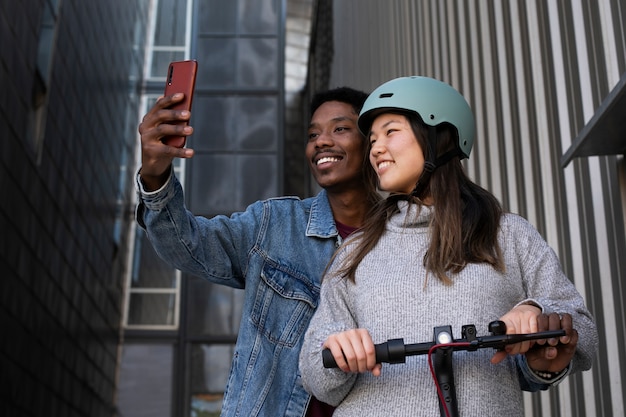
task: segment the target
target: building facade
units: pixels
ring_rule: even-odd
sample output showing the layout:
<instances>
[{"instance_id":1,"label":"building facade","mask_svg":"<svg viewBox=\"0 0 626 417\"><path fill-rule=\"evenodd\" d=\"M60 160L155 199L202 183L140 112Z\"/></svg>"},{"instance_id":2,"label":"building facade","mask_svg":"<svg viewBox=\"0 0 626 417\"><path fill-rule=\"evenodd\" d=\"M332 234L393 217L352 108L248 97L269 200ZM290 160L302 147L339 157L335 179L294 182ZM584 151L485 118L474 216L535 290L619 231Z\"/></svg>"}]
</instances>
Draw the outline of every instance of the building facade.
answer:
<instances>
[{"instance_id":1,"label":"building facade","mask_svg":"<svg viewBox=\"0 0 626 417\"><path fill-rule=\"evenodd\" d=\"M134 160L140 92L149 4L143 0L111 0L94 2L79 0L23 0L0 2L0 77L3 87L0 96L0 250L0 320L2 331L0 352L0 415L19 417L109 417L116 414L117 379L124 286L129 249L126 230L132 222L132 185L129 161Z\"/></svg>"}]
</instances>

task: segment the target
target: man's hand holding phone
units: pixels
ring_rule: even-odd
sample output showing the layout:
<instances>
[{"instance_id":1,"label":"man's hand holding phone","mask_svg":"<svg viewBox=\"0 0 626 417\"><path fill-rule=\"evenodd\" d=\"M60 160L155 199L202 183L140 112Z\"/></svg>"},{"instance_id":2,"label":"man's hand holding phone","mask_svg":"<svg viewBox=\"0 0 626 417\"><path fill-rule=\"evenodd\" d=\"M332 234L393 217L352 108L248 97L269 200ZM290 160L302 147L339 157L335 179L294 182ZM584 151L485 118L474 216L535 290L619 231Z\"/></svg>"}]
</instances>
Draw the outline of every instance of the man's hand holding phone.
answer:
<instances>
[{"instance_id":1,"label":"man's hand holding phone","mask_svg":"<svg viewBox=\"0 0 626 417\"><path fill-rule=\"evenodd\" d=\"M146 190L151 191L156 190L163 186L169 176L172 162L175 157L182 158L191 158L195 152L191 149L184 147L187 137L193 133L193 128L188 125L191 114L191 102L195 80L195 69L192 78L182 77L186 82L176 81L177 74L184 75L183 71L171 71L172 65L177 63L171 63L168 72L168 79L166 83L166 95L158 99L154 105L144 117L138 129L141 136L141 146L142 166L140 172L141 179ZM180 91L171 91L179 88L182 84L187 86ZM171 82L171 88L168 92L168 86Z\"/></svg>"},{"instance_id":2,"label":"man's hand holding phone","mask_svg":"<svg viewBox=\"0 0 626 417\"><path fill-rule=\"evenodd\" d=\"M191 111L194 90L198 64L196 60L181 61L171 62L169 66L166 78L166 82L163 96L167 97L177 93L184 93L183 99L173 104L170 108L174 110L182 110ZM161 138L165 144L181 148L185 146L186 140L186 136L174 135ZM178 123L185 125L188 124L188 121L179 121Z\"/></svg>"}]
</instances>

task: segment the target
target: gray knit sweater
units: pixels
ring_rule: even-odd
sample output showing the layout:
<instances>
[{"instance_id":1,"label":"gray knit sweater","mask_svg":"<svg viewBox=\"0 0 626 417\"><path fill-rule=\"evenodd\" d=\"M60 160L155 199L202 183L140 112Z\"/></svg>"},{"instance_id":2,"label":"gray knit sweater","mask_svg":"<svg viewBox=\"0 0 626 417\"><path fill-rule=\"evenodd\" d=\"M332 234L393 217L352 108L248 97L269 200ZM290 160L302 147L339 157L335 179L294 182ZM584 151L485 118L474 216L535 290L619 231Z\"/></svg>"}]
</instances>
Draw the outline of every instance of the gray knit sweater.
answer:
<instances>
[{"instance_id":1,"label":"gray knit sweater","mask_svg":"<svg viewBox=\"0 0 626 417\"><path fill-rule=\"evenodd\" d=\"M570 313L579 334L577 352L571 365L571 373L589 369L597 348L597 330L581 296L563 273L556 255L531 224L519 216L508 214L501 219L499 238L507 270L503 275L487 264L469 264L460 274L451 276L454 285L446 286L431 274L427 282L422 260L429 242L428 225L432 210L425 208L418 214L416 207L400 202L401 211L389 221L385 232L375 249L368 254L357 269L356 284L334 275L335 267L352 248L349 244L340 249L340 254L323 281L320 304L306 334L300 357L300 369L305 389L321 400L337 407L334 417L403 416L440 416L437 395L425 355L407 357L406 364L384 364L380 378L369 374L349 374L337 369L325 369L322 364L321 345L330 334L354 328L367 328L376 344L395 338L403 338L406 343L432 342L434 326L451 325L455 339L461 338L461 326L475 323L478 335L488 335L488 323L499 318L521 302L534 301L546 312ZM514 358L510 356L498 365L489 363L494 349L482 349L472 352L458 351L453 353L453 363L460 416L523 416L523 399Z\"/></svg>"}]
</instances>

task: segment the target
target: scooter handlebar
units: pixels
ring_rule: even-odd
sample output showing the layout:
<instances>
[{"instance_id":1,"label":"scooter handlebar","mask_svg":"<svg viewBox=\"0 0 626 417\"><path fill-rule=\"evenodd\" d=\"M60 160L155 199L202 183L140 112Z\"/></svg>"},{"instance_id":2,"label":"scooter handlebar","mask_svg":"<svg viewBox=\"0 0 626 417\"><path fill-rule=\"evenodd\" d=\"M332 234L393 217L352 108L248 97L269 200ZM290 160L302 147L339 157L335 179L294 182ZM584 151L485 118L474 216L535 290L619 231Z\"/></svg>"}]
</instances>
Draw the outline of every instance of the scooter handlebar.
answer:
<instances>
[{"instance_id":1,"label":"scooter handlebar","mask_svg":"<svg viewBox=\"0 0 626 417\"><path fill-rule=\"evenodd\" d=\"M455 346L450 346L454 350L475 350L481 348L487 348L502 349L505 345L518 343L531 340L547 339L561 337L567 333L563 330L556 330L525 334L494 335L478 337L472 340L462 339L454 340ZM404 344L404 340L400 338L398 339L391 339L386 342L375 345L376 363L405 363L406 356L425 354L437 343L432 342L413 344ZM337 368L337 364L331 350L327 348L322 351L322 357L324 368Z\"/></svg>"}]
</instances>

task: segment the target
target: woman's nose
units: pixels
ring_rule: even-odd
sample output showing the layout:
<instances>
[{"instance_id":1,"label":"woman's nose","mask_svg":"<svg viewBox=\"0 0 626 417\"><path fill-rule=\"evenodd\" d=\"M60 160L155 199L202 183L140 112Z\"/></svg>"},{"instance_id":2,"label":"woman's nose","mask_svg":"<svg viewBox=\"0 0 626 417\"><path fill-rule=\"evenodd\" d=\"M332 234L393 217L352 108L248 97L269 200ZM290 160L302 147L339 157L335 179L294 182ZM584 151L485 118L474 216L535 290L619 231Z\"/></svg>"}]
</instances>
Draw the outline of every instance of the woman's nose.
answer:
<instances>
[{"instance_id":1,"label":"woman's nose","mask_svg":"<svg viewBox=\"0 0 626 417\"><path fill-rule=\"evenodd\" d=\"M384 151L385 148L382 146L378 144L374 144L371 148L370 153L375 156L381 155Z\"/></svg>"}]
</instances>

